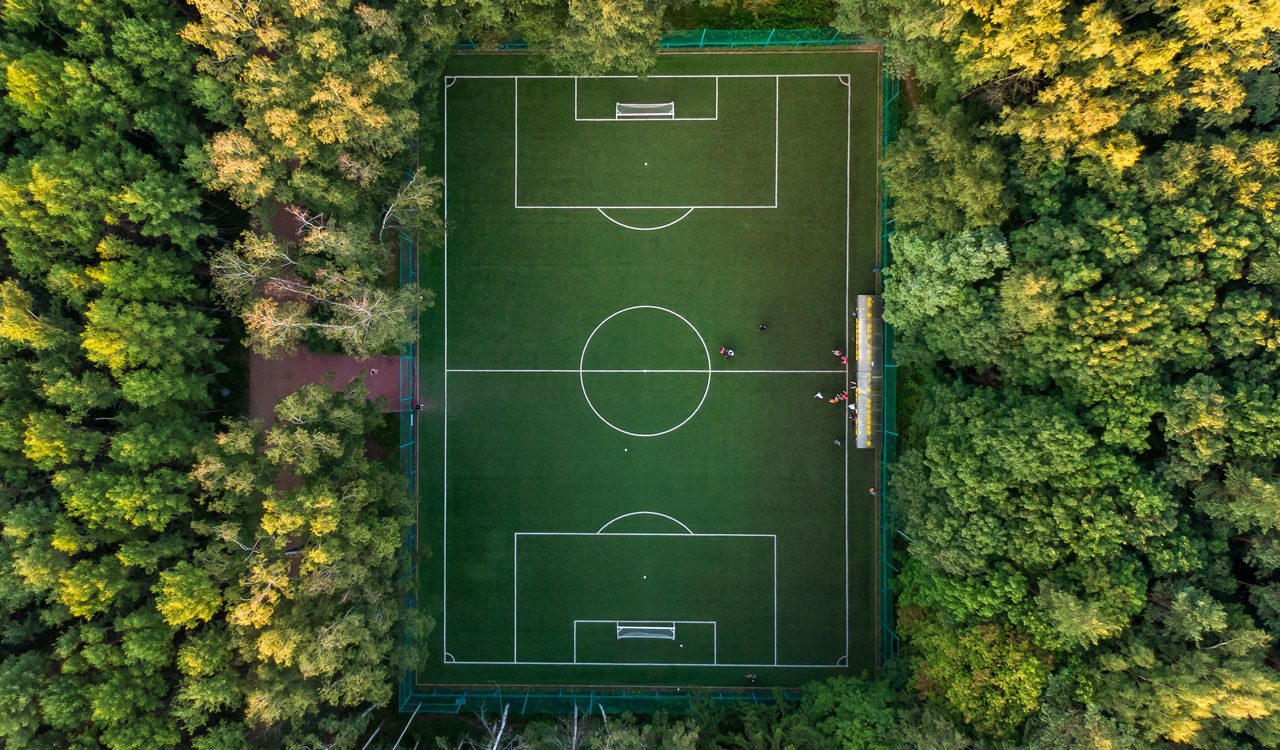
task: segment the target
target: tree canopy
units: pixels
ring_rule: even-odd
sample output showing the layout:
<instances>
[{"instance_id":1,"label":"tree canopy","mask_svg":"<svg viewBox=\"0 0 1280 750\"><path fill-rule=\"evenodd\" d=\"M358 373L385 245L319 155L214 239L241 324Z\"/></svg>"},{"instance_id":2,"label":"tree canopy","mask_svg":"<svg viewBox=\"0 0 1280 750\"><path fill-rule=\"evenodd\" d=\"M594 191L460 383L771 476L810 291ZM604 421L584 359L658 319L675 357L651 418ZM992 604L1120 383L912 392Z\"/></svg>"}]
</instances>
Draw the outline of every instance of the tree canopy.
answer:
<instances>
[{"instance_id":1,"label":"tree canopy","mask_svg":"<svg viewBox=\"0 0 1280 750\"><path fill-rule=\"evenodd\" d=\"M899 0L845 0L840 18L850 28L878 30L917 101L885 167L898 225L885 275L885 319L896 326L900 361L917 372L925 384L891 488L900 502L908 544L899 613L919 694L980 739L1025 735L1032 747L1087 746L1086 731L1119 747L1273 747L1280 739L1274 596L1274 535L1280 515L1272 492L1280 463L1276 425L1276 254L1280 247L1280 146L1274 96L1280 9L1275 3L956 4Z\"/></svg>"},{"instance_id":2,"label":"tree canopy","mask_svg":"<svg viewBox=\"0 0 1280 750\"><path fill-rule=\"evenodd\" d=\"M403 537L412 512L400 476L368 450L386 424L362 387L309 386L282 400L270 425L243 420L220 389L244 363L234 338L269 356L316 344L363 356L394 351L416 335L410 322L432 294L393 283L393 247L409 232L428 250L442 228L436 207L441 183L413 159L429 147L442 62L455 42L526 41L544 69L579 75L649 72L671 14L749 24L776 17L884 39L887 68L906 82L903 130L882 164L896 228L884 274L885 319L896 328L904 383L920 390L903 422L903 447L890 487L903 528L896 610L904 657L881 676L815 683L799 699L730 713L696 703L687 717L571 716L516 726L485 720L457 746L489 747L499 726L510 747L1004 750L1280 747L1280 138L1280 0L1061 3L1048 0L866 0L678 3L661 0L195 0L187 5L148 0L14 2L0 8L0 597L0 744L13 748L360 747L401 666L415 663L431 622L405 607Z\"/></svg>"}]
</instances>

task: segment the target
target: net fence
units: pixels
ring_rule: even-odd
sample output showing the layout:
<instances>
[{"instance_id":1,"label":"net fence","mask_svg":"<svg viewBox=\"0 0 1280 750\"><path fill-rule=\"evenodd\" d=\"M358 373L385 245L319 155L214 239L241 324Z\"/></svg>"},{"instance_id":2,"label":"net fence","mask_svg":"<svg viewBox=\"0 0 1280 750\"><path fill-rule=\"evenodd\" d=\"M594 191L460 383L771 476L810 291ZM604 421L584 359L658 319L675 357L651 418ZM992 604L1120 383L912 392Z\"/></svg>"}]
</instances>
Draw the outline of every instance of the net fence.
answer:
<instances>
[{"instance_id":1,"label":"net fence","mask_svg":"<svg viewBox=\"0 0 1280 750\"><path fill-rule=\"evenodd\" d=\"M857 46L880 43L878 41L840 32L829 28L797 29L730 30L712 29L666 30L659 44L661 49L702 48L773 47L847 46ZM515 51L526 50L530 47L526 42L518 40L483 42L472 39L455 44L454 49L458 51Z\"/></svg>"},{"instance_id":2,"label":"net fence","mask_svg":"<svg viewBox=\"0 0 1280 750\"><path fill-rule=\"evenodd\" d=\"M601 710L610 715L626 712L645 714L661 712L672 714L686 713L694 704L731 702L758 705L770 705L780 701L794 701L800 698L799 691L763 690L729 691L707 690L670 691L637 689L571 689L503 688L491 686L471 689L440 689L420 688L413 692L401 692L399 710L403 713L447 714L470 713L500 713L504 706L509 706L512 713L522 715L571 713L575 706L582 713L599 716Z\"/></svg>"},{"instance_id":3,"label":"net fence","mask_svg":"<svg viewBox=\"0 0 1280 750\"><path fill-rule=\"evenodd\" d=\"M417 403L419 398L417 373L418 343L414 340L403 348L399 361L398 419L399 423L399 464L406 481L406 491L412 503L418 503L418 478ZM412 233L401 231L399 235L399 285L402 287L419 282L418 241ZM408 592L406 606L411 609L417 606L415 582L418 574L417 525L416 520L405 532L403 541L409 560L403 574L410 580L403 582ZM412 693L412 672L406 671L400 678L400 696ZM417 167L417 150L415 146L411 168L405 178L411 179ZM414 318L414 330L418 330L416 312ZM404 634L407 646L411 635Z\"/></svg>"},{"instance_id":4,"label":"net fence","mask_svg":"<svg viewBox=\"0 0 1280 750\"><path fill-rule=\"evenodd\" d=\"M437 688L419 684L415 670L403 670L398 679L399 710L404 713L452 714L481 711L500 711L505 704L522 714L555 714L571 712L575 706L585 712L681 713L689 710L698 701L767 705L783 700L799 700L800 692L781 690L687 691L678 689L574 688ZM894 628L893 576L898 571L894 564L894 544L900 533L893 522L890 486L893 465L897 457L897 366L894 356L894 331L887 323L883 331L883 415L881 422L879 495L880 570L879 574L880 656L882 662L898 655L900 640ZM418 446L416 436L417 371L418 349L414 342L406 347L400 360L400 462L411 497L418 498ZM897 136L900 81L882 74L881 150L887 149ZM892 200L881 180L880 264L883 270L892 263L890 240L893 234ZM399 267L401 285L419 282L418 249L414 236L401 236ZM407 573L417 579L417 524L407 531L404 543L414 559ZM783 38L759 37L760 32L715 32L719 34L755 34L756 44L782 44L798 32L789 30ZM669 46L735 46L726 44L709 44L700 33L697 43L685 43L675 36ZM416 606L415 596L409 594L409 606ZM713 36L712 41L730 38Z\"/></svg>"},{"instance_id":5,"label":"net fence","mask_svg":"<svg viewBox=\"0 0 1280 750\"><path fill-rule=\"evenodd\" d=\"M894 546L899 531L895 525L890 484L898 447L897 404L897 365L894 353L895 334L892 326L884 322L882 336L882 386L883 400L881 422L879 496L880 568L879 572L880 634L880 657L882 663L897 656L901 643L894 626L893 576L898 571L894 564ZM882 79L881 146L882 156L897 137L900 80L885 74ZM891 197L881 176L880 193L880 264L882 272L892 264L890 240L895 231Z\"/></svg>"},{"instance_id":6,"label":"net fence","mask_svg":"<svg viewBox=\"0 0 1280 750\"><path fill-rule=\"evenodd\" d=\"M689 48L766 47L777 46L790 47L813 46L853 46L867 44L868 41L858 36L839 32L833 29L814 28L806 29L728 30L705 29L693 30L668 30L659 45L663 48Z\"/></svg>"}]
</instances>

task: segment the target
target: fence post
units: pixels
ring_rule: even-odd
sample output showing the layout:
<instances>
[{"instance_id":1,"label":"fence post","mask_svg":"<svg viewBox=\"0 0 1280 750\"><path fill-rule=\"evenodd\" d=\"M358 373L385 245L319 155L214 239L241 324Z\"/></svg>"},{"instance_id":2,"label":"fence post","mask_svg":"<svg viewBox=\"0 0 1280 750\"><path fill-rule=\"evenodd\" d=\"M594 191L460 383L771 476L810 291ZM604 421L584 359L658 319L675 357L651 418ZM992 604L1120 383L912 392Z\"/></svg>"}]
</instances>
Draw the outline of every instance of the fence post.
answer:
<instances>
[{"instance_id":1,"label":"fence post","mask_svg":"<svg viewBox=\"0 0 1280 750\"><path fill-rule=\"evenodd\" d=\"M701 49L704 45L707 32L707 28L702 29L702 30L700 39L698 45Z\"/></svg>"},{"instance_id":2,"label":"fence post","mask_svg":"<svg viewBox=\"0 0 1280 750\"><path fill-rule=\"evenodd\" d=\"M764 42L764 46L769 46L771 43L771 41L774 36L776 32L776 28L770 30L769 35Z\"/></svg>"}]
</instances>

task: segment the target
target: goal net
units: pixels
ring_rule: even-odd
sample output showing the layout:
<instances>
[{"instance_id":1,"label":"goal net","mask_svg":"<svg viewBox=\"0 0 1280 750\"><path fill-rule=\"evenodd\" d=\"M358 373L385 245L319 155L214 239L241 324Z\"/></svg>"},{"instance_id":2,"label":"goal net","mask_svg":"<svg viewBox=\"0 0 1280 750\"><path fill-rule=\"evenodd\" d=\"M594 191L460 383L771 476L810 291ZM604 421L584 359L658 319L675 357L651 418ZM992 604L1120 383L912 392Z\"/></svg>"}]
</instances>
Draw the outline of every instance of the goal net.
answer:
<instances>
[{"instance_id":1,"label":"goal net","mask_svg":"<svg viewBox=\"0 0 1280 750\"><path fill-rule=\"evenodd\" d=\"M675 624L633 623L617 623L616 628L617 639L637 638L675 640Z\"/></svg>"},{"instance_id":2,"label":"goal net","mask_svg":"<svg viewBox=\"0 0 1280 750\"><path fill-rule=\"evenodd\" d=\"M645 118L662 119L675 119L675 102L655 103L615 103L615 117L621 119Z\"/></svg>"}]
</instances>

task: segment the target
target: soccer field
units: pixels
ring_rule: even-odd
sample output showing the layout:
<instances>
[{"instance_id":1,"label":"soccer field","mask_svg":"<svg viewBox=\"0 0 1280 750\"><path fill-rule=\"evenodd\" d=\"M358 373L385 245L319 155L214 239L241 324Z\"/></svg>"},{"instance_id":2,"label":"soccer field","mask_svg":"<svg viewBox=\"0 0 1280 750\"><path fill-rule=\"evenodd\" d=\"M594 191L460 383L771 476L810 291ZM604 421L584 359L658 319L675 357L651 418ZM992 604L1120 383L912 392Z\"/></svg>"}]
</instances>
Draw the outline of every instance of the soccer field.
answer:
<instances>
[{"instance_id":1,"label":"soccer field","mask_svg":"<svg viewBox=\"0 0 1280 750\"><path fill-rule=\"evenodd\" d=\"M831 353L853 346L854 297L875 292L880 57L877 51L663 54L650 77L577 78L537 74L525 55L457 55L450 61L443 92L446 246L421 258L423 285L437 290L437 304L422 317L417 604L436 619L429 659L414 675L418 685L733 687L794 686L813 679L874 668L877 649L875 455L855 448L850 409L827 398L849 389L853 368Z\"/></svg>"}]
</instances>

